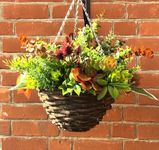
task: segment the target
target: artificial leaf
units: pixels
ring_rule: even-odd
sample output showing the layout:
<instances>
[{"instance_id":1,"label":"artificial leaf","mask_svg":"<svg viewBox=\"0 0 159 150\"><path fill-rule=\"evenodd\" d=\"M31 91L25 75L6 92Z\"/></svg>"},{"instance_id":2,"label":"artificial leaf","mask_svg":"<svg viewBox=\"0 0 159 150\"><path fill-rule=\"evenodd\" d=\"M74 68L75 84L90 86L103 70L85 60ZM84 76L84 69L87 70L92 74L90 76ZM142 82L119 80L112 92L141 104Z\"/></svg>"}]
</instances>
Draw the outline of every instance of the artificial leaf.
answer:
<instances>
[{"instance_id":1,"label":"artificial leaf","mask_svg":"<svg viewBox=\"0 0 159 150\"><path fill-rule=\"evenodd\" d=\"M23 94L29 99L31 95L32 91L32 89L17 89L17 93L20 94L22 93Z\"/></svg>"},{"instance_id":2,"label":"artificial leaf","mask_svg":"<svg viewBox=\"0 0 159 150\"><path fill-rule=\"evenodd\" d=\"M24 88L26 88L26 84L24 82L20 82L20 83L10 89L10 90L14 90Z\"/></svg>"},{"instance_id":3,"label":"artificial leaf","mask_svg":"<svg viewBox=\"0 0 159 150\"><path fill-rule=\"evenodd\" d=\"M88 90L92 89L92 84L89 82L81 82L81 85L84 90Z\"/></svg>"},{"instance_id":4,"label":"artificial leaf","mask_svg":"<svg viewBox=\"0 0 159 150\"><path fill-rule=\"evenodd\" d=\"M91 79L91 77L85 74L80 72L78 76L78 78L82 81L90 81Z\"/></svg>"},{"instance_id":5,"label":"artificial leaf","mask_svg":"<svg viewBox=\"0 0 159 150\"><path fill-rule=\"evenodd\" d=\"M104 98L107 93L107 87L104 87L97 97L97 100L100 100Z\"/></svg>"},{"instance_id":6,"label":"artificial leaf","mask_svg":"<svg viewBox=\"0 0 159 150\"><path fill-rule=\"evenodd\" d=\"M130 85L126 83L109 83L109 85L114 86L120 89L129 90L131 90Z\"/></svg>"},{"instance_id":7,"label":"artificial leaf","mask_svg":"<svg viewBox=\"0 0 159 150\"><path fill-rule=\"evenodd\" d=\"M119 96L119 92L117 88L112 86L108 86L108 90L111 96L115 99Z\"/></svg>"},{"instance_id":8,"label":"artificial leaf","mask_svg":"<svg viewBox=\"0 0 159 150\"><path fill-rule=\"evenodd\" d=\"M24 93L25 96L29 99L31 95L32 91L32 89L26 89Z\"/></svg>"},{"instance_id":9,"label":"artificial leaf","mask_svg":"<svg viewBox=\"0 0 159 150\"><path fill-rule=\"evenodd\" d=\"M75 85L74 89L75 93L79 96L81 92L81 87L79 85Z\"/></svg>"},{"instance_id":10,"label":"artificial leaf","mask_svg":"<svg viewBox=\"0 0 159 150\"><path fill-rule=\"evenodd\" d=\"M64 95L68 94L72 95L73 89L72 88L68 88L65 90L66 89L62 89L62 94Z\"/></svg>"},{"instance_id":11,"label":"artificial leaf","mask_svg":"<svg viewBox=\"0 0 159 150\"><path fill-rule=\"evenodd\" d=\"M134 87L131 87L132 92L134 92L138 94L143 95L155 100L158 100L158 98L157 98L152 94L150 93L146 90L142 88L138 88L133 86Z\"/></svg>"},{"instance_id":12,"label":"artificial leaf","mask_svg":"<svg viewBox=\"0 0 159 150\"><path fill-rule=\"evenodd\" d=\"M102 79L97 79L96 81L99 85L104 86L106 86L108 82L106 80Z\"/></svg>"},{"instance_id":13,"label":"artificial leaf","mask_svg":"<svg viewBox=\"0 0 159 150\"><path fill-rule=\"evenodd\" d=\"M102 88L97 84L95 82L91 82L92 86L95 91L101 91Z\"/></svg>"},{"instance_id":14,"label":"artificial leaf","mask_svg":"<svg viewBox=\"0 0 159 150\"><path fill-rule=\"evenodd\" d=\"M95 96L96 96L96 91L93 89L91 89L90 92L92 94Z\"/></svg>"},{"instance_id":15,"label":"artificial leaf","mask_svg":"<svg viewBox=\"0 0 159 150\"><path fill-rule=\"evenodd\" d=\"M73 70L71 71L75 80L78 81L80 81L78 77L80 70L80 68L73 68L75 69L71 69Z\"/></svg>"},{"instance_id":16,"label":"artificial leaf","mask_svg":"<svg viewBox=\"0 0 159 150\"><path fill-rule=\"evenodd\" d=\"M97 79L101 79L105 77L105 74L98 74L98 76L97 74L95 78Z\"/></svg>"},{"instance_id":17,"label":"artificial leaf","mask_svg":"<svg viewBox=\"0 0 159 150\"><path fill-rule=\"evenodd\" d=\"M69 77L70 80L74 80L74 77L72 72L70 72Z\"/></svg>"}]
</instances>

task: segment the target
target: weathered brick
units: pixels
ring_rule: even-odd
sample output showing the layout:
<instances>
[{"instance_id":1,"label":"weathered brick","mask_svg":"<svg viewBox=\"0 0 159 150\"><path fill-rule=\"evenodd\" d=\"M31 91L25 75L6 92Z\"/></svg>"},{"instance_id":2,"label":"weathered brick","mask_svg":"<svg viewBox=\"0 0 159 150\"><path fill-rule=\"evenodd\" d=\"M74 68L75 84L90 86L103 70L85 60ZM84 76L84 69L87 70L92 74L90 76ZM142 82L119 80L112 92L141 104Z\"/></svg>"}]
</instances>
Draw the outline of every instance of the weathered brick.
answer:
<instances>
[{"instance_id":1,"label":"weathered brick","mask_svg":"<svg viewBox=\"0 0 159 150\"><path fill-rule=\"evenodd\" d=\"M72 142L69 140L63 140L61 139L59 140L54 139L49 141L49 146L48 150L61 150L65 149L66 150L70 150L71 148Z\"/></svg>"},{"instance_id":2,"label":"weathered brick","mask_svg":"<svg viewBox=\"0 0 159 150\"><path fill-rule=\"evenodd\" d=\"M47 144L46 139L36 139L30 138L32 139L20 138L6 138L2 140L2 149L5 150L29 150L27 149L32 150L46 150L47 148Z\"/></svg>"},{"instance_id":3,"label":"weathered brick","mask_svg":"<svg viewBox=\"0 0 159 150\"><path fill-rule=\"evenodd\" d=\"M103 148L107 150L121 150L122 146L122 142L109 141L99 140L76 140L74 144L74 150L97 150L97 149L99 150L103 150Z\"/></svg>"},{"instance_id":4,"label":"weathered brick","mask_svg":"<svg viewBox=\"0 0 159 150\"><path fill-rule=\"evenodd\" d=\"M5 119L46 119L47 117L46 113L43 107L41 106L24 106L8 105L3 105L2 108L2 118Z\"/></svg>"},{"instance_id":5,"label":"weathered brick","mask_svg":"<svg viewBox=\"0 0 159 150\"><path fill-rule=\"evenodd\" d=\"M16 121L12 123L12 134L18 136L58 136L59 132L58 128L52 124L48 122L33 122L29 121L25 122L21 121L22 122L18 121Z\"/></svg>"},{"instance_id":6,"label":"weathered brick","mask_svg":"<svg viewBox=\"0 0 159 150\"><path fill-rule=\"evenodd\" d=\"M37 19L48 18L49 16L48 10L48 6L46 5L30 4L32 5L28 4L30 5L22 4L24 5L20 4L16 4L18 5L8 5L4 6L3 13L4 18L7 19Z\"/></svg>"}]
</instances>

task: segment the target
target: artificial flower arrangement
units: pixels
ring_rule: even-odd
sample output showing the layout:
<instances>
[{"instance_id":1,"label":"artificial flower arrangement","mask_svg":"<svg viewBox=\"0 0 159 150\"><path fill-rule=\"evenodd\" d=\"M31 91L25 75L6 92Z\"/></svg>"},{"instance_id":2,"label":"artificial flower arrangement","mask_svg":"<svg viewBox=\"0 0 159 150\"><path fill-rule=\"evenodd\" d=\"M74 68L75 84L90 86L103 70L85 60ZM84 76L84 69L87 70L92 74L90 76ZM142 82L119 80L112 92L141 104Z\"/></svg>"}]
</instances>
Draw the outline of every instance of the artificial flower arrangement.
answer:
<instances>
[{"instance_id":1,"label":"artificial flower arrangement","mask_svg":"<svg viewBox=\"0 0 159 150\"><path fill-rule=\"evenodd\" d=\"M124 41L117 39L113 33L109 33L106 37L100 39L100 46L95 40L91 29L88 25L78 30L77 35L71 34L65 37L65 39L61 42L54 44L46 42L40 39L34 40L28 40L24 35L21 38L22 47L26 49L27 54L23 56L16 57L12 60L6 62L8 66L12 69L20 72L17 84L13 89L19 89L24 91L26 95L29 95L31 89L37 89L41 93L42 91L50 93L58 92L60 99L68 97L73 97L77 94L76 99L85 95L93 95L84 100L89 102L89 98L90 100L93 96L97 102L102 101L107 101L105 97L108 97L115 100L122 93L126 93L133 92L147 96L153 99L157 99L156 97L144 89L136 87L136 73L140 70L140 66L128 67L134 57L139 56L153 57L153 52L150 48L142 49L138 49L132 50L130 47L126 46ZM97 33L99 26L98 21L94 21L92 25L93 30ZM49 100L49 94L44 96L49 102L44 106L48 108L49 103L52 107L49 108L48 112L49 114L50 108L54 107L54 104L50 104L51 100ZM65 128L66 124L74 121L67 119L67 121L61 124L57 123L57 125ZM83 131L89 129L75 129L73 127L67 130L74 131ZM58 120L58 115L53 115L51 116L54 120ZM66 112L67 115L62 117L66 118L71 114ZM56 99L57 98L52 96L52 98ZM62 112L63 108L59 111ZM56 108L53 112L56 112ZM84 111L82 111L78 114L80 114ZM74 115L77 117L79 115ZM88 123L86 121L85 125ZM79 124L77 122L77 127ZM76 103L80 103L76 101ZM82 107L84 107L84 103Z\"/></svg>"}]
</instances>

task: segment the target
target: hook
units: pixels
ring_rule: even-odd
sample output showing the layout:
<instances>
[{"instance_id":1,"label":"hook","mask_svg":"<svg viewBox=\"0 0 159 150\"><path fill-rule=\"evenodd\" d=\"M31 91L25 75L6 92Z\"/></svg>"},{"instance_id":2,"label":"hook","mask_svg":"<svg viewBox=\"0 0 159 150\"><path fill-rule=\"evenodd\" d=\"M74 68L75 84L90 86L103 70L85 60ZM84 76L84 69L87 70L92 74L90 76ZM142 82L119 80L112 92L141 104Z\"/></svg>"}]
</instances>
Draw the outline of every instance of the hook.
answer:
<instances>
[{"instance_id":1,"label":"hook","mask_svg":"<svg viewBox=\"0 0 159 150\"><path fill-rule=\"evenodd\" d=\"M90 18L90 0L82 0L84 4L86 9L89 16ZM89 23L85 14L83 10L84 22L85 26L88 25L89 25Z\"/></svg>"}]
</instances>

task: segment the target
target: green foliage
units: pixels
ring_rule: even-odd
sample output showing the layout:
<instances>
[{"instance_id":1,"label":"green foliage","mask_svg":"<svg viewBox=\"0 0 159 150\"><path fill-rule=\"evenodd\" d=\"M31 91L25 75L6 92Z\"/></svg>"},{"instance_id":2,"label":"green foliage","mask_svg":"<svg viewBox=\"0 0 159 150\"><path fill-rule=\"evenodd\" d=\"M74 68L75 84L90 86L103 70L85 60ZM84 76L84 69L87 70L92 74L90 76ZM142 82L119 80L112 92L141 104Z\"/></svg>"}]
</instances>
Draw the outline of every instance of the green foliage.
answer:
<instances>
[{"instance_id":1,"label":"green foliage","mask_svg":"<svg viewBox=\"0 0 159 150\"><path fill-rule=\"evenodd\" d=\"M22 73L23 75L23 77L21 77L24 83L25 83L23 88L27 88L48 89L53 90L54 88L58 88L58 87L61 83L61 79L64 78L64 72L65 67L61 65L61 63L60 62L55 60L51 60L47 58L42 58L38 56L34 57L30 57L22 56L23 57L18 57L14 59L11 61L7 61L7 63L10 67L12 70L16 70Z\"/></svg>"},{"instance_id":2,"label":"green foliage","mask_svg":"<svg viewBox=\"0 0 159 150\"><path fill-rule=\"evenodd\" d=\"M52 43L48 43L40 39L34 40L29 40L23 37L21 42L23 47L27 51L27 55L17 57L10 61L6 59L6 64L12 69L20 72L21 76L19 77L18 82L14 89L20 88L31 89L39 89L41 90L46 89L51 91L56 90L61 90L63 95L70 95L77 94L79 97L81 93L90 93L97 96L97 100L102 100L105 96L110 95L115 99L119 96L121 91L124 92L128 92L132 91L149 97L155 99L157 99L151 94L143 89L135 88L133 76L139 71L139 66L128 67L129 63L133 60L134 55L133 51L129 47L125 45L125 42L119 39L116 39L115 35L111 32L105 37L100 39L101 46L96 43L92 29L88 26L79 29L76 37L72 39L72 37L66 36L66 39L61 43L54 45ZM92 27L94 32L98 35L98 30L99 26L96 20ZM134 53L139 54L144 51L139 50ZM148 52L143 54L151 54L152 57L152 52L149 50Z\"/></svg>"},{"instance_id":3,"label":"green foliage","mask_svg":"<svg viewBox=\"0 0 159 150\"><path fill-rule=\"evenodd\" d=\"M102 44L102 49L104 50L104 54L106 55L110 55L110 54L115 52L118 48L123 46L125 42L121 40L115 40L116 37L115 36L113 32L110 32L104 39L101 44Z\"/></svg>"},{"instance_id":4,"label":"green foliage","mask_svg":"<svg viewBox=\"0 0 159 150\"><path fill-rule=\"evenodd\" d=\"M110 95L115 99L119 96L119 90L114 86L108 86L108 90Z\"/></svg>"},{"instance_id":5,"label":"green foliage","mask_svg":"<svg viewBox=\"0 0 159 150\"><path fill-rule=\"evenodd\" d=\"M101 100L102 99L106 96L108 88L106 87L104 87L97 97L97 100Z\"/></svg>"},{"instance_id":6,"label":"green foliage","mask_svg":"<svg viewBox=\"0 0 159 150\"><path fill-rule=\"evenodd\" d=\"M158 100L156 97L146 90L141 88L138 88L133 86L131 87L132 91L133 92L134 92L138 94L146 96L152 99Z\"/></svg>"}]
</instances>

